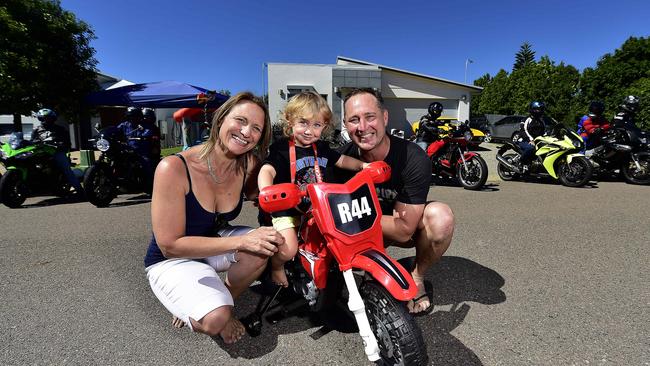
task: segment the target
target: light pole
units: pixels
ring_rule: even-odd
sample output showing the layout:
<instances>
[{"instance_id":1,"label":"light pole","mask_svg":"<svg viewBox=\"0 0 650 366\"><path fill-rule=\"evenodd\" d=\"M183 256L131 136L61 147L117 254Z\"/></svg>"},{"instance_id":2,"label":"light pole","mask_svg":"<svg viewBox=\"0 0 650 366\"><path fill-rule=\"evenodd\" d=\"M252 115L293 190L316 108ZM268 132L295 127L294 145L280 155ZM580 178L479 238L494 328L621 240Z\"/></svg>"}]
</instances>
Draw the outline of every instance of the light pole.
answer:
<instances>
[{"instance_id":1,"label":"light pole","mask_svg":"<svg viewBox=\"0 0 650 366\"><path fill-rule=\"evenodd\" d=\"M464 82L466 85L467 81L467 76L468 64L469 64L474 62L470 59L466 59L465 66L465 75Z\"/></svg>"}]
</instances>

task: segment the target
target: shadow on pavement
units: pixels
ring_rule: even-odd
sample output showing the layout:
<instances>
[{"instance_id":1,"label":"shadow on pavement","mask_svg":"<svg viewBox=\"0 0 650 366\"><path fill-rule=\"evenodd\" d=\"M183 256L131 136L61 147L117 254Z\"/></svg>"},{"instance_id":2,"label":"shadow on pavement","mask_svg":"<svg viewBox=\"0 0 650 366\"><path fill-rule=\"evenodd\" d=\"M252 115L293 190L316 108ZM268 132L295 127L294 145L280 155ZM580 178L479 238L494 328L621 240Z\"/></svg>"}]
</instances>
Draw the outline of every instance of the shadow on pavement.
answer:
<instances>
[{"instance_id":1,"label":"shadow on pavement","mask_svg":"<svg viewBox=\"0 0 650 366\"><path fill-rule=\"evenodd\" d=\"M456 178L432 177L432 186L455 187L460 189L464 189L460 184ZM477 192L494 192L499 191L499 184L493 183L488 182L481 187Z\"/></svg>"},{"instance_id":2,"label":"shadow on pavement","mask_svg":"<svg viewBox=\"0 0 650 366\"><path fill-rule=\"evenodd\" d=\"M440 263L434 265L426 276L425 283L433 305L428 314L416 316L416 320L422 330L431 364L458 365L482 365L481 361L472 350L451 334L464 320L472 307L465 302L475 302L486 305L504 303L507 297L501 289L505 283L505 279L493 270L470 260L459 257L443 257ZM278 343L278 336L307 330L316 327L320 327L309 335L315 340L332 331L355 334L358 330L352 314L347 310L346 304L342 303L328 311L320 314L310 312L306 305L293 310L287 317L281 316L281 326L269 325L269 320L277 310L272 307L265 316L261 334L257 337L244 336L238 343L242 347L225 345L220 339L214 339L232 358L254 359L274 351ZM236 316L240 318L253 312L262 293L269 292L261 285L256 285L239 300L236 307ZM399 260L407 268L413 268L414 256ZM450 305L450 309L444 310L439 307ZM292 291L283 290L288 294Z\"/></svg>"},{"instance_id":3,"label":"shadow on pavement","mask_svg":"<svg viewBox=\"0 0 650 366\"><path fill-rule=\"evenodd\" d=\"M52 198L47 198L40 201L28 204L23 204L20 208L32 208L52 206L57 205L72 204L86 202L85 200L78 199L70 197L50 197Z\"/></svg>"}]
</instances>

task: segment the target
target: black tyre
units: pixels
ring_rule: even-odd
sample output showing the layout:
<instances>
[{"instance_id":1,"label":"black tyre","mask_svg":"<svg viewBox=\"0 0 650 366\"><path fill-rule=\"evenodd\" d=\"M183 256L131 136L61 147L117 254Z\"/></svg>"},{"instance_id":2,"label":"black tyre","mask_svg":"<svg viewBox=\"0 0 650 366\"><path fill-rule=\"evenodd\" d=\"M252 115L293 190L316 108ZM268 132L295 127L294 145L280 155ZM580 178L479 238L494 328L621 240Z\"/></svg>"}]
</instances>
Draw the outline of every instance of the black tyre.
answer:
<instances>
[{"instance_id":1,"label":"black tyre","mask_svg":"<svg viewBox=\"0 0 650 366\"><path fill-rule=\"evenodd\" d=\"M365 280L359 289L365 304L366 310L370 324L379 346L381 359L377 364L386 365L428 365L428 357L425 344L420 330L412 316L408 311L404 303L393 298L385 288L373 280Z\"/></svg>"},{"instance_id":2,"label":"black tyre","mask_svg":"<svg viewBox=\"0 0 650 366\"><path fill-rule=\"evenodd\" d=\"M579 156L572 159L571 163L567 163L566 158L562 158L559 162L558 167L558 176L561 183L566 186L571 187L579 187L588 183L591 178L593 170L593 166L587 158L582 156Z\"/></svg>"},{"instance_id":3,"label":"black tyre","mask_svg":"<svg viewBox=\"0 0 650 366\"><path fill-rule=\"evenodd\" d=\"M115 187L112 175L107 167L103 165L93 165L85 172L83 184L87 200L97 207L107 207L115 197Z\"/></svg>"},{"instance_id":4,"label":"black tyre","mask_svg":"<svg viewBox=\"0 0 650 366\"><path fill-rule=\"evenodd\" d=\"M638 160L639 167L637 167L636 163L631 159L623 165L621 170L626 182L633 184L637 184L646 185L650 184L650 154L646 153L638 154L637 160Z\"/></svg>"},{"instance_id":5,"label":"black tyre","mask_svg":"<svg viewBox=\"0 0 650 366\"><path fill-rule=\"evenodd\" d=\"M19 208L24 202L27 196L27 188L24 181L22 180L21 173L15 170L8 170L2 177L0 180L0 202L11 208Z\"/></svg>"},{"instance_id":6,"label":"black tyre","mask_svg":"<svg viewBox=\"0 0 650 366\"><path fill-rule=\"evenodd\" d=\"M465 189L472 190L479 190L485 183L488 176L488 168L486 163L482 157L477 155L466 161L467 170L462 164L458 164L456 170L456 175L459 182Z\"/></svg>"},{"instance_id":7,"label":"black tyre","mask_svg":"<svg viewBox=\"0 0 650 366\"><path fill-rule=\"evenodd\" d=\"M514 180L518 178L518 174L508 168L508 167L501 163L498 163L497 168L497 173L502 181L510 181ZM516 153L510 153L502 155L509 163L513 163L516 156Z\"/></svg>"}]
</instances>

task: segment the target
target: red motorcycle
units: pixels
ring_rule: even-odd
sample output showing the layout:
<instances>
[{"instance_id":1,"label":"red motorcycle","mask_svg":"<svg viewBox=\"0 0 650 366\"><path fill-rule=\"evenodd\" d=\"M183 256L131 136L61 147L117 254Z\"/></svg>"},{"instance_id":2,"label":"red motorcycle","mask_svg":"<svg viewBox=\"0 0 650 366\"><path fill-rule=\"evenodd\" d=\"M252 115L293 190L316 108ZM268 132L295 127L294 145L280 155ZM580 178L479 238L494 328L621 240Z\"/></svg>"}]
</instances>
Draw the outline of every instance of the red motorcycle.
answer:
<instances>
[{"instance_id":1,"label":"red motorcycle","mask_svg":"<svg viewBox=\"0 0 650 366\"><path fill-rule=\"evenodd\" d=\"M468 149L468 145L479 145L483 138L483 134L480 131L469 128L468 122L455 124L449 123L439 127L441 139L431 144L427 152L432 161L432 173L437 177L442 178L446 177L457 178L458 182L466 189L473 190L479 190L485 183L488 176L488 168L486 162L479 154ZM438 144L442 144L441 141L444 142L444 146L433 154L431 152L431 145Z\"/></svg>"},{"instance_id":2,"label":"red motorcycle","mask_svg":"<svg viewBox=\"0 0 650 366\"><path fill-rule=\"evenodd\" d=\"M380 222L382 215L374 184L383 182L390 178L390 168L383 160L371 164L344 184L316 183L309 184L303 192L293 183L276 184L262 189L259 196L259 207L268 213L286 210L297 206L305 196L311 200L312 209L306 214L299 231L300 244L297 257L284 264L290 286L294 292L306 300L313 311L325 310L344 295L342 283L346 285L348 296L348 308L354 315L369 360L392 365L423 365L428 363L428 357L420 329L405 306L405 302L414 298L418 290L410 274L395 260L386 254ZM360 286L355 279L361 273ZM261 320L257 324L261 329Z\"/></svg>"}]
</instances>

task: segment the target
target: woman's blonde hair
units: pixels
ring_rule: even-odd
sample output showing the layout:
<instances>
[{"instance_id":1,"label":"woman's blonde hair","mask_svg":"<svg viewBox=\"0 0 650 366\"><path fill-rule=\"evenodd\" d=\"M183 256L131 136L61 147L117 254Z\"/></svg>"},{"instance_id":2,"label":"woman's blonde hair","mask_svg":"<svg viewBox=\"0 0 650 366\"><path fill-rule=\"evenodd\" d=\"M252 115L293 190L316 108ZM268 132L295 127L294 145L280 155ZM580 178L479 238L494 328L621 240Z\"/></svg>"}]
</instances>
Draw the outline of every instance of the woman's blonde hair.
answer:
<instances>
[{"instance_id":1,"label":"woman's blonde hair","mask_svg":"<svg viewBox=\"0 0 650 366\"><path fill-rule=\"evenodd\" d=\"M286 137L292 137L292 131L293 121L297 118L311 118L317 116L322 116L324 120L325 126L323 133L325 134L331 126L332 114L331 110L328 105L326 100L320 95L312 91L304 91L292 97L291 97L287 104L281 117L281 123L283 123L283 132Z\"/></svg>"},{"instance_id":2,"label":"woman's blonde hair","mask_svg":"<svg viewBox=\"0 0 650 366\"><path fill-rule=\"evenodd\" d=\"M237 105L243 102L249 102L253 103L262 109L264 114L264 124L261 136L255 148L244 154L237 157L235 167L237 171L243 172L246 166L246 162L251 154L256 154L263 159L267 152L271 139L271 125L267 107L263 100L250 92L240 92L230 98L214 112L209 139L204 144L199 155L199 159L205 159L213 150L217 143L223 151L228 152L227 148L221 140L219 136L219 131L226 117L232 110Z\"/></svg>"}]
</instances>

